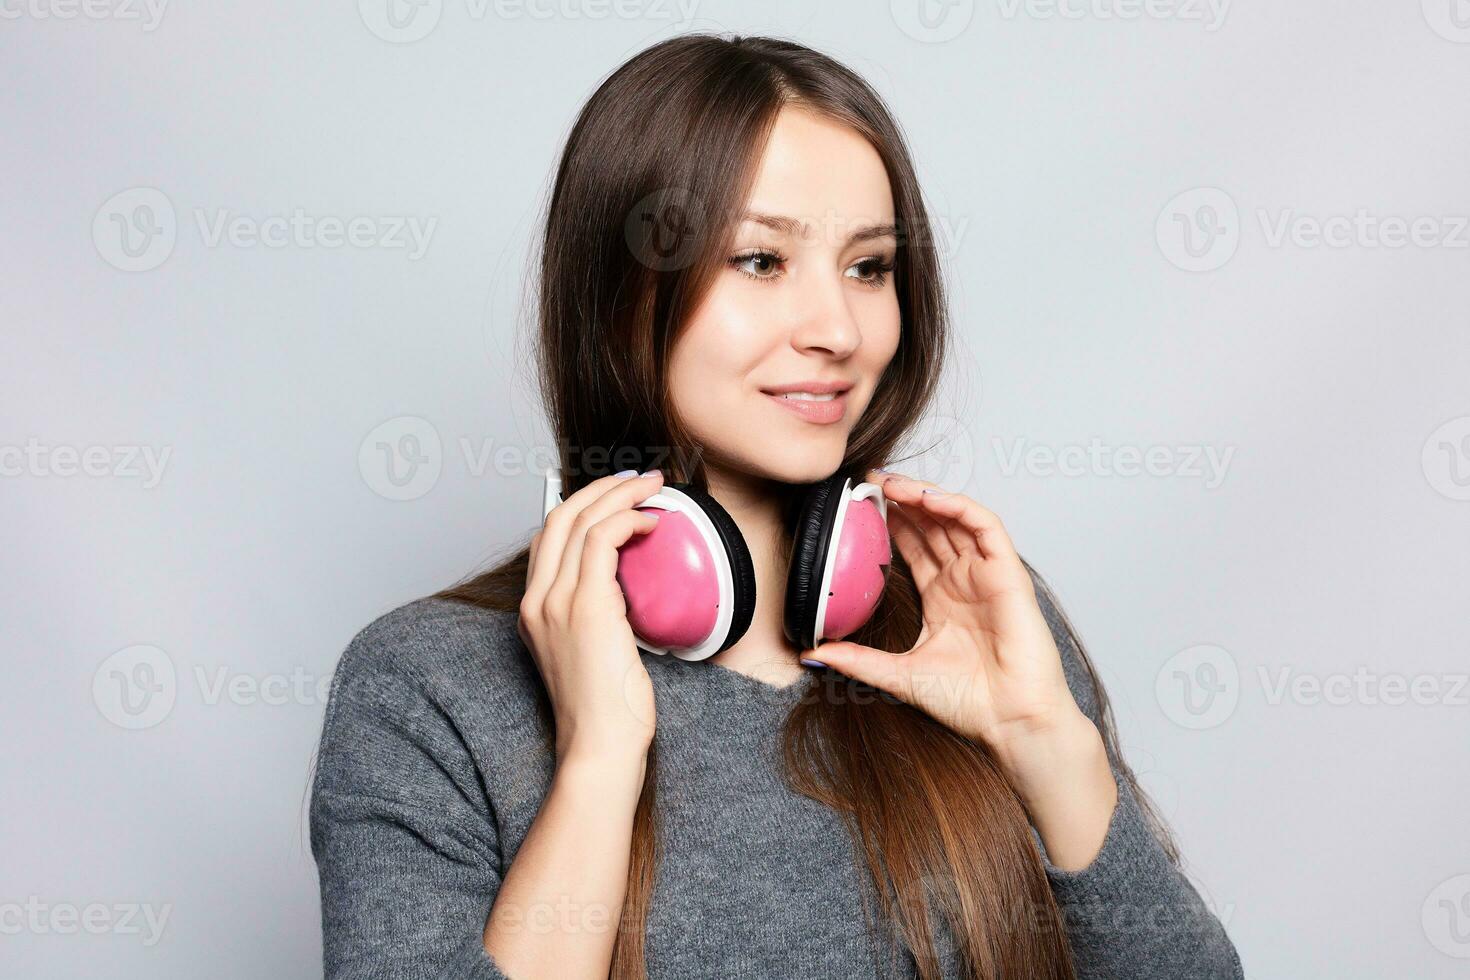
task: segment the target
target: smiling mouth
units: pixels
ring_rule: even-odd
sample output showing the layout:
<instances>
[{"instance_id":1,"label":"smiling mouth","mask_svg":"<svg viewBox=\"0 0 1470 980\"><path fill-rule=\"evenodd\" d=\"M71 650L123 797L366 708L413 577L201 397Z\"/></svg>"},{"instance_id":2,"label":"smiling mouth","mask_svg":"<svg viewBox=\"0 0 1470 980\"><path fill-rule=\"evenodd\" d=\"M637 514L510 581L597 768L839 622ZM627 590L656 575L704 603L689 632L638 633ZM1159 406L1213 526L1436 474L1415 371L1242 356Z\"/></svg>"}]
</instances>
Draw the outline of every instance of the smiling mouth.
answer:
<instances>
[{"instance_id":1,"label":"smiling mouth","mask_svg":"<svg viewBox=\"0 0 1470 980\"><path fill-rule=\"evenodd\" d=\"M828 401L832 400L837 396L837 392L831 392L819 394L808 392L790 392L777 395L775 397L807 401Z\"/></svg>"},{"instance_id":2,"label":"smiling mouth","mask_svg":"<svg viewBox=\"0 0 1470 980\"><path fill-rule=\"evenodd\" d=\"M789 392L762 392L765 396L805 421L818 424L831 424L840 421L846 413L847 399L847 390L842 391L816 392L795 391Z\"/></svg>"}]
</instances>

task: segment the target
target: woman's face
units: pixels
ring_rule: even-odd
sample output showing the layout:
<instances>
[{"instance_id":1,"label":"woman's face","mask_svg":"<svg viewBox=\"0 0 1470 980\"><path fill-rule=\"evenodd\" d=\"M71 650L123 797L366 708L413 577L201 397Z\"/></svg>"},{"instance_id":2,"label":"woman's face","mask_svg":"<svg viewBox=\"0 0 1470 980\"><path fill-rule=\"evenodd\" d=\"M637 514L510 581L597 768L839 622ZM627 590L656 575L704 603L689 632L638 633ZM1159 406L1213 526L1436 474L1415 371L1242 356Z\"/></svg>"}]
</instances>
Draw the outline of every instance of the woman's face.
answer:
<instances>
[{"instance_id":1,"label":"woman's face","mask_svg":"<svg viewBox=\"0 0 1470 980\"><path fill-rule=\"evenodd\" d=\"M675 407L704 450L705 465L791 483L809 483L832 474L842 462L850 433L865 409L900 340L900 314L891 270L897 245L888 175L878 155L856 131L802 110L786 108L778 115L730 254L711 289L676 341L671 355L670 384Z\"/></svg>"}]
</instances>

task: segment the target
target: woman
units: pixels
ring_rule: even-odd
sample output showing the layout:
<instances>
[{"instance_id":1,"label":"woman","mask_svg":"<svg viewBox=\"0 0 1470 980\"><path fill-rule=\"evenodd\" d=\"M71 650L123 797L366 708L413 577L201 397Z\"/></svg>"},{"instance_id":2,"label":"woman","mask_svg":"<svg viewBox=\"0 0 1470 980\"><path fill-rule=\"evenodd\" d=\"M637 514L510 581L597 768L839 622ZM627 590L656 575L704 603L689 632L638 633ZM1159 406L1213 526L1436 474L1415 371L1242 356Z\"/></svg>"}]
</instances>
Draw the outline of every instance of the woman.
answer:
<instances>
[{"instance_id":1,"label":"woman","mask_svg":"<svg viewBox=\"0 0 1470 980\"><path fill-rule=\"evenodd\" d=\"M945 344L945 309L935 251L912 166L896 125L874 91L844 67L806 48L777 40L686 35L655 45L624 64L592 96L569 135L550 200L540 260L539 368L568 490L524 551L483 575L379 618L350 643L335 676L312 794L312 842L321 875L326 972L329 977L1241 977L1234 946L1188 882L1117 747L1104 694L1066 619L992 514L968 497L882 470L935 391ZM668 477L709 487L749 544L757 581L753 620L740 640L705 662L653 655L637 648L616 577L618 548L657 524L639 505ZM795 506L802 488L837 471L882 483L896 553L877 613L849 639L801 651L782 635L782 606Z\"/></svg>"}]
</instances>

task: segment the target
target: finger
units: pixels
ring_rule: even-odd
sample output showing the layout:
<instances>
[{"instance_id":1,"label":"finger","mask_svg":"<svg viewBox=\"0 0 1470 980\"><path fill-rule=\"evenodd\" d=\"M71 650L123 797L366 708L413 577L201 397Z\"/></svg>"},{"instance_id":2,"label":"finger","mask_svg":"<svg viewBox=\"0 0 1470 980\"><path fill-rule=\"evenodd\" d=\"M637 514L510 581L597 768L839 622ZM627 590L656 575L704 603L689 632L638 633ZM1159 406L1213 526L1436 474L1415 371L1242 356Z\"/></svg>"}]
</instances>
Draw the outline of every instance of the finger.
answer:
<instances>
[{"instance_id":1,"label":"finger","mask_svg":"<svg viewBox=\"0 0 1470 980\"><path fill-rule=\"evenodd\" d=\"M561 558L557 581L573 590L580 575L582 554L587 533L603 519L621 511L628 511L659 490L662 483L661 474L627 479L620 485L615 486L585 506L574 518Z\"/></svg>"},{"instance_id":2,"label":"finger","mask_svg":"<svg viewBox=\"0 0 1470 980\"><path fill-rule=\"evenodd\" d=\"M903 513L923 537L936 562L941 565L954 558L959 553L951 536L940 521L925 512L921 505L914 502L905 503L894 499L890 504L890 508Z\"/></svg>"},{"instance_id":3,"label":"finger","mask_svg":"<svg viewBox=\"0 0 1470 980\"><path fill-rule=\"evenodd\" d=\"M939 573L940 567L920 529L900 506L889 508L888 527L893 538L910 569L916 587L922 592Z\"/></svg>"},{"instance_id":4,"label":"finger","mask_svg":"<svg viewBox=\"0 0 1470 980\"><path fill-rule=\"evenodd\" d=\"M845 675L888 693L911 704L911 679L913 661L909 657L846 641L833 641L819 644L816 649L803 654L803 660L818 662Z\"/></svg>"},{"instance_id":5,"label":"finger","mask_svg":"<svg viewBox=\"0 0 1470 980\"><path fill-rule=\"evenodd\" d=\"M543 524L536 568L528 580L527 593L536 596L544 596L556 579L561 567L563 555L576 515L587 506L609 492L624 485L634 478L611 475L595 480L570 495L550 511Z\"/></svg>"},{"instance_id":6,"label":"finger","mask_svg":"<svg viewBox=\"0 0 1470 980\"><path fill-rule=\"evenodd\" d=\"M923 514L923 517L916 517L916 522L932 535L936 533L929 528L930 523L948 540L950 548L954 554L975 554L981 551L975 537L960 527L955 527L952 519L930 512L924 505L925 498L941 493L947 493L931 483L895 473L884 485L885 493L889 493L899 503ZM931 490L935 493L926 494L924 490Z\"/></svg>"},{"instance_id":7,"label":"finger","mask_svg":"<svg viewBox=\"0 0 1470 980\"><path fill-rule=\"evenodd\" d=\"M646 498L658 492L662 484L662 474L653 473L622 481L588 503L573 517L561 553L556 575L548 589L548 596L556 596L563 607L567 606L577 587L586 535L599 521L618 512L631 510Z\"/></svg>"},{"instance_id":8,"label":"finger","mask_svg":"<svg viewBox=\"0 0 1470 980\"><path fill-rule=\"evenodd\" d=\"M928 513L946 519L963 530L978 547L982 556L988 559L1017 557L1015 549L998 516L964 494L940 491L935 493L920 493L918 502Z\"/></svg>"},{"instance_id":9,"label":"finger","mask_svg":"<svg viewBox=\"0 0 1470 980\"><path fill-rule=\"evenodd\" d=\"M542 536L542 530L538 530L532 534L528 547L527 571L526 576L526 584L528 588L534 574L536 563L537 555Z\"/></svg>"},{"instance_id":10,"label":"finger","mask_svg":"<svg viewBox=\"0 0 1470 980\"><path fill-rule=\"evenodd\" d=\"M929 543L937 559L942 561L954 555L968 552L973 553L978 549L963 533L953 531L946 526L947 522L928 517L921 507L913 506L907 513L916 529ZM874 470L869 472L870 482L879 483L887 498L901 504L912 504L915 498L927 484L901 474Z\"/></svg>"},{"instance_id":11,"label":"finger","mask_svg":"<svg viewBox=\"0 0 1470 980\"><path fill-rule=\"evenodd\" d=\"M944 547L945 542L932 535L934 521L925 522L922 509L916 508L914 513L901 506L888 507L888 522L895 540L914 574L915 584L921 588L939 571L941 558L953 548L952 541L949 548ZM867 471L866 480L884 489L885 498L892 500L893 495L885 484L891 479L904 480L903 475L875 469Z\"/></svg>"},{"instance_id":12,"label":"finger","mask_svg":"<svg viewBox=\"0 0 1470 980\"><path fill-rule=\"evenodd\" d=\"M535 568L528 576L527 595L541 595L548 589L559 567L562 548L568 532L571 519L586 502L615 485L620 484L625 477L607 476L594 481L568 496L548 512L539 531L538 560Z\"/></svg>"},{"instance_id":13,"label":"finger","mask_svg":"<svg viewBox=\"0 0 1470 980\"><path fill-rule=\"evenodd\" d=\"M621 596L622 592L616 581L618 562L618 550L635 535L650 532L657 526L660 511L651 510L626 510L615 513L597 522L587 533L582 551L577 597L614 595Z\"/></svg>"}]
</instances>

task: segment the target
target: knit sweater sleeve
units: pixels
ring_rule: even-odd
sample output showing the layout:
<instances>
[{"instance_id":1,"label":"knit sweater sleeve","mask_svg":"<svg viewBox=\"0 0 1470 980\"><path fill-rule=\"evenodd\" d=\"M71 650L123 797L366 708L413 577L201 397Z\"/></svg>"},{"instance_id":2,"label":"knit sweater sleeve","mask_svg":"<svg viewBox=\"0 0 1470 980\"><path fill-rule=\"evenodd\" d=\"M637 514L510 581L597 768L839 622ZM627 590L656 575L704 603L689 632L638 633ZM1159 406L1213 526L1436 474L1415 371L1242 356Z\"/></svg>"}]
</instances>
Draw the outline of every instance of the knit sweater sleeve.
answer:
<instances>
[{"instance_id":1,"label":"knit sweater sleeve","mask_svg":"<svg viewBox=\"0 0 1470 980\"><path fill-rule=\"evenodd\" d=\"M1040 846L1048 879L1063 914L1078 980L1109 978L1169 978L1173 980L1243 980L1243 970L1236 950L1218 917L1211 911L1179 867L1172 862L1119 769L1119 759L1111 759L1119 798L1099 853L1086 868L1066 872L1053 865ZM1039 579L1035 579L1037 599L1058 645L1069 686L1081 709L1101 728L1100 712L1087 669L1052 593Z\"/></svg>"},{"instance_id":2,"label":"knit sweater sleeve","mask_svg":"<svg viewBox=\"0 0 1470 980\"><path fill-rule=\"evenodd\" d=\"M319 746L310 806L310 840L319 873L325 978L459 978L507 980L482 946L482 930L501 881L501 859L495 821L470 753L448 711L414 668L408 650L429 640L389 616L363 630L346 649L334 675Z\"/></svg>"}]
</instances>

